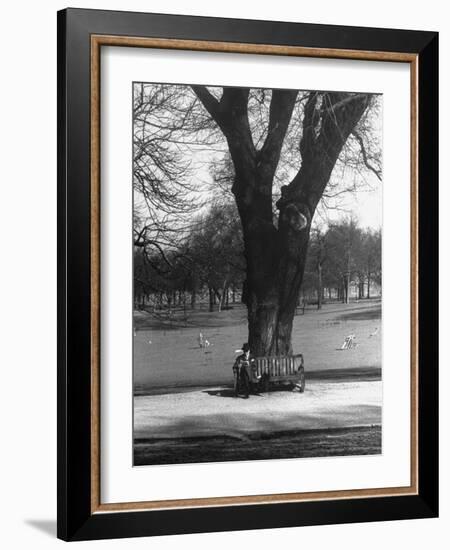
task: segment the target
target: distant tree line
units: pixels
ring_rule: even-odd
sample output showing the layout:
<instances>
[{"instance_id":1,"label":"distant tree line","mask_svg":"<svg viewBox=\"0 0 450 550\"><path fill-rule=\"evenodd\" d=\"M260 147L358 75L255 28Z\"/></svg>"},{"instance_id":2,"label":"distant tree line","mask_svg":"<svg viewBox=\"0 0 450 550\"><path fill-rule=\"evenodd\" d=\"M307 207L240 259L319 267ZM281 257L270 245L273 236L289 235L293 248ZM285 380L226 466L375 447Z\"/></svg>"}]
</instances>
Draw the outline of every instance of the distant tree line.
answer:
<instances>
[{"instance_id":1,"label":"distant tree line","mask_svg":"<svg viewBox=\"0 0 450 550\"><path fill-rule=\"evenodd\" d=\"M371 292L373 288L381 289L382 277L381 252L381 230L365 229L359 227L356 221L352 218L335 223L330 224L326 230L312 229L302 289L303 299L314 297L320 310L324 298L334 298L348 304L350 298L350 290L352 286L356 289L356 295L357 299L371 298Z\"/></svg>"},{"instance_id":2,"label":"distant tree line","mask_svg":"<svg viewBox=\"0 0 450 550\"><path fill-rule=\"evenodd\" d=\"M210 311L216 309L221 310L242 299L242 291L245 275L245 264L242 231L235 205L231 203L217 203L211 206L207 212L194 218L188 232L177 249L166 251L143 247L135 247L134 264L134 294L136 307L152 306L154 310L175 308L194 309L200 304L207 303Z\"/></svg>"},{"instance_id":3,"label":"distant tree line","mask_svg":"<svg viewBox=\"0 0 450 550\"><path fill-rule=\"evenodd\" d=\"M246 265L242 229L235 204L222 197L203 213L194 217L183 238L179 238L177 245L172 244L166 248L150 246L135 246L134 259L134 296L136 308L151 308L154 313L181 310L188 316L189 312L198 307L207 307L210 311L227 309L233 303L245 301L245 279ZM335 299L349 303L351 286L357 287L357 298L371 298L371 289L381 287L381 230L362 229L353 218L329 224L326 229L312 228L304 277L299 300L317 303L319 310L324 300Z\"/></svg>"}]
</instances>

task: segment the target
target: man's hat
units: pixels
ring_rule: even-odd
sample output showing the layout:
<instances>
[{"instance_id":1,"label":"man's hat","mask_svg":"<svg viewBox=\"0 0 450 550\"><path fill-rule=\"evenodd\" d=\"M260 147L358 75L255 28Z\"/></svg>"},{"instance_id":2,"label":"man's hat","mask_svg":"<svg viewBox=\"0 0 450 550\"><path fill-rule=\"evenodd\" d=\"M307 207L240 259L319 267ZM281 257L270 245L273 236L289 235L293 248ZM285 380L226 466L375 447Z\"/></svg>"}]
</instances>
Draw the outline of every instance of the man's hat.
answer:
<instances>
[{"instance_id":1,"label":"man's hat","mask_svg":"<svg viewBox=\"0 0 450 550\"><path fill-rule=\"evenodd\" d=\"M246 352L250 350L249 344L248 343L244 343L242 346L243 353L244 352Z\"/></svg>"}]
</instances>

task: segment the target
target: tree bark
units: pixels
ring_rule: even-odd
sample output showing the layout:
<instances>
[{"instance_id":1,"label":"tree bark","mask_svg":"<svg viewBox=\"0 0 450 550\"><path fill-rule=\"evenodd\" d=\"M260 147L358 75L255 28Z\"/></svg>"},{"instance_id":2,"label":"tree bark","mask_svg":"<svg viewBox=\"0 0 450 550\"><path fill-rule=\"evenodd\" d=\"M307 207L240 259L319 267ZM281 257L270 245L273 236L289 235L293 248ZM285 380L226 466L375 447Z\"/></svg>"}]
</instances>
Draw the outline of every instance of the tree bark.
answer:
<instances>
[{"instance_id":1,"label":"tree bark","mask_svg":"<svg viewBox=\"0 0 450 550\"><path fill-rule=\"evenodd\" d=\"M319 311L322 307L323 294L322 275L322 265L318 262L317 269L318 281L317 294L318 292L317 301L317 308Z\"/></svg>"},{"instance_id":2,"label":"tree bark","mask_svg":"<svg viewBox=\"0 0 450 550\"><path fill-rule=\"evenodd\" d=\"M348 304L350 303L350 275L348 272L345 277L345 303Z\"/></svg>"},{"instance_id":3,"label":"tree bark","mask_svg":"<svg viewBox=\"0 0 450 550\"><path fill-rule=\"evenodd\" d=\"M209 294L209 312L213 312L214 310L214 301L215 303L214 296L214 292L212 288L210 287L208 288Z\"/></svg>"},{"instance_id":4,"label":"tree bark","mask_svg":"<svg viewBox=\"0 0 450 550\"><path fill-rule=\"evenodd\" d=\"M364 282L363 280L359 280L358 283L358 299L363 299L364 297Z\"/></svg>"}]
</instances>

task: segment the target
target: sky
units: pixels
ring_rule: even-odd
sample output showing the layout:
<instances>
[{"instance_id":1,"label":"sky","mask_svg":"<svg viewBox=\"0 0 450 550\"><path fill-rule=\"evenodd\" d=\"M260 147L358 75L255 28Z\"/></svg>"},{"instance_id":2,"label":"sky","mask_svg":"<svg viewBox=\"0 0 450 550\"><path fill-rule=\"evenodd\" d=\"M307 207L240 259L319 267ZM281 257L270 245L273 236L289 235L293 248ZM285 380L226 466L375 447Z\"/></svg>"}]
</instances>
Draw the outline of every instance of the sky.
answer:
<instances>
[{"instance_id":1,"label":"sky","mask_svg":"<svg viewBox=\"0 0 450 550\"><path fill-rule=\"evenodd\" d=\"M353 208L361 226L376 229L380 228L382 224L382 183L380 182L375 190L365 192L363 191L356 193L355 200Z\"/></svg>"},{"instance_id":2,"label":"sky","mask_svg":"<svg viewBox=\"0 0 450 550\"><path fill-rule=\"evenodd\" d=\"M383 183L374 178L371 189L363 190L358 190L349 194L343 201L342 207L346 211L328 211L328 216L330 220L335 221L347 215L357 219L362 228L380 229L382 225L382 189Z\"/></svg>"},{"instance_id":3,"label":"sky","mask_svg":"<svg viewBox=\"0 0 450 550\"><path fill-rule=\"evenodd\" d=\"M327 220L331 222L342 220L342 218L351 217L355 218L359 223L362 228L370 228L376 230L380 229L382 225L382 189L383 183L379 181L375 175L368 173L364 183L356 186L356 190L347 193L340 197L338 209L327 209L326 213L319 208L316 212L314 223L322 226L327 224ZM207 184L207 187L213 183L211 176L207 167L207 163L199 162L199 167L196 173L198 180ZM204 152L198 156L204 157ZM342 185L346 185L345 180Z\"/></svg>"}]
</instances>

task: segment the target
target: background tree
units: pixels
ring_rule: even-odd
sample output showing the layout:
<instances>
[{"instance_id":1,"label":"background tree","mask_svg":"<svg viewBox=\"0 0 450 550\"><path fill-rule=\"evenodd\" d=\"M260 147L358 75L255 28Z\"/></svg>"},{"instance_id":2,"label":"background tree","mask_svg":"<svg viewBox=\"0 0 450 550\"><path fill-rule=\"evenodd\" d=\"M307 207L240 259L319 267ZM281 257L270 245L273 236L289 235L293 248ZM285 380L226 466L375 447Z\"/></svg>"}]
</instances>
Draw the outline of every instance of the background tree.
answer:
<instances>
[{"instance_id":1,"label":"background tree","mask_svg":"<svg viewBox=\"0 0 450 550\"><path fill-rule=\"evenodd\" d=\"M189 239L189 255L192 262L196 267L198 278L202 286L206 285L209 296L209 307L212 312L217 301L219 310L228 305L230 289L234 298L237 288L241 288L245 272L245 265L243 253L242 230L234 203L215 203L207 213L199 219Z\"/></svg>"},{"instance_id":2,"label":"background tree","mask_svg":"<svg viewBox=\"0 0 450 550\"><path fill-rule=\"evenodd\" d=\"M199 169L188 152L193 147L212 148L217 140L212 122L205 114L192 92L190 97L185 92L191 88L185 86L156 84L135 83L133 90L133 225L135 247L144 248L146 252L147 262L153 262L159 255L164 261L164 255L179 248L191 226L192 217L205 205L201 195L205 185L198 173Z\"/></svg>"},{"instance_id":3,"label":"background tree","mask_svg":"<svg viewBox=\"0 0 450 550\"><path fill-rule=\"evenodd\" d=\"M327 232L319 227L316 227L311 230L310 240L303 284L303 287L310 288L314 288L317 298L317 309L321 309L322 307L324 287L324 274L328 253L328 245ZM305 281L305 275L307 275L309 280Z\"/></svg>"},{"instance_id":4,"label":"background tree","mask_svg":"<svg viewBox=\"0 0 450 550\"><path fill-rule=\"evenodd\" d=\"M371 284L373 283L381 287L382 258L381 235L381 230L368 230L365 235L362 249L363 251L362 257L363 267L365 274L367 289L367 298L371 298Z\"/></svg>"},{"instance_id":5,"label":"background tree","mask_svg":"<svg viewBox=\"0 0 450 550\"><path fill-rule=\"evenodd\" d=\"M359 264L361 245L361 231L355 220L350 218L349 220L331 225L328 231L327 240L329 247L329 261L335 274L340 282L340 297L344 303L349 303L350 297L350 284L354 279Z\"/></svg>"}]
</instances>

